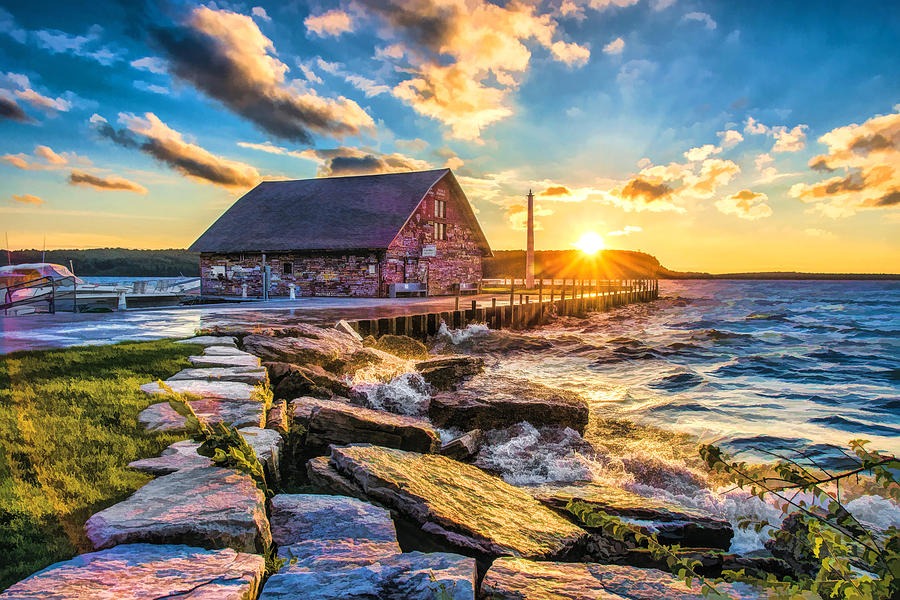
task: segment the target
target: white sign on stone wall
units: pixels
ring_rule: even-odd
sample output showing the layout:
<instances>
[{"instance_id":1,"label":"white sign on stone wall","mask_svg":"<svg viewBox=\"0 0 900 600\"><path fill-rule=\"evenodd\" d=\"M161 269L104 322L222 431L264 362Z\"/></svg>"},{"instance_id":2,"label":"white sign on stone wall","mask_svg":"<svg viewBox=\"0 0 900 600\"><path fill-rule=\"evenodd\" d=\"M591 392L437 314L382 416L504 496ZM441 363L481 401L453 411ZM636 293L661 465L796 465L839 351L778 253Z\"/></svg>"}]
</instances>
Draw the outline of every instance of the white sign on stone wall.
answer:
<instances>
[{"instance_id":1,"label":"white sign on stone wall","mask_svg":"<svg viewBox=\"0 0 900 600\"><path fill-rule=\"evenodd\" d=\"M423 245L421 257L436 257L436 245L432 244L428 245Z\"/></svg>"}]
</instances>

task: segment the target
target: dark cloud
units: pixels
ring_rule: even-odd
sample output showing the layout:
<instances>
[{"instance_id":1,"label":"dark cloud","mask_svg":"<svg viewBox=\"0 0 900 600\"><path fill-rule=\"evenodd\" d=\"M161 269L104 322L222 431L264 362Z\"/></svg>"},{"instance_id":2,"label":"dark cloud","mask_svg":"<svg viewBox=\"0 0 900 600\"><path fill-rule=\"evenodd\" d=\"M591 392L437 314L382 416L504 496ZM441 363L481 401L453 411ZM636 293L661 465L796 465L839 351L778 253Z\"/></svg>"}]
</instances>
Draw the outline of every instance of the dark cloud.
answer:
<instances>
[{"instance_id":1,"label":"dark cloud","mask_svg":"<svg viewBox=\"0 0 900 600\"><path fill-rule=\"evenodd\" d=\"M277 137L306 144L313 143L312 131L336 136L353 135L373 126L371 118L354 102L342 97L336 100L320 97L314 93L289 89L283 82L287 67L273 56L275 50L249 17L235 13L213 10L202 6L195 9L187 23L149 26L148 30L152 41L165 56L170 73L225 105L228 109L249 120L263 130Z\"/></svg>"},{"instance_id":2,"label":"dark cloud","mask_svg":"<svg viewBox=\"0 0 900 600\"><path fill-rule=\"evenodd\" d=\"M871 136L863 136L858 138L852 142L850 149L855 152L860 152L864 154L874 151L886 150L894 147L894 143L882 134L878 133Z\"/></svg>"},{"instance_id":3,"label":"dark cloud","mask_svg":"<svg viewBox=\"0 0 900 600\"><path fill-rule=\"evenodd\" d=\"M342 148L335 150L317 151L325 161L318 169L317 175L323 177L415 171L429 168L428 163L399 154L383 155L361 152L355 149L347 148Z\"/></svg>"},{"instance_id":4,"label":"dark cloud","mask_svg":"<svg viewBox=\"0 0 900 600\"><path fill-rule=\"evenodd\" d=\"M16 102L10 99L0 96L0 117L20 122L27 123L33 121Z\"/></svg>"},{"instance_id":5,"label":"dark cloud","mask_svg":"<svg viewBox=\"0 0 900 600\"><path fill-rule=\"evenodd\" d=\"M122 129L115 129L112 125L105 121L98 121L92 123L93 128L100 136L113 142L116 144L126 148L136 148L140 145L134 138L129 131Z\"/></svg>"},{"instance_id":6,"label":"dark cloud","mask_svg":"<svg viewBox=\"0 0 900 600\"><path fill-rule=\"evenodd\" d=\"M854 192L863 190L867 186L863 177L859 172L854 172L839 180L832 182L825 186L824 193L830 195L846 192Z\"/></svg>"},{"instance_id":7,"label":"dark cloud","mask_svg":"<svg viewBox=\"0 0 900 600\"><path fill-rule=\"evenodd\" d=\"M227 187L252 187L258 183L259 177L255 170L238 169L231 165L219 160L210 160L206 153L197 154L183 144L169 140L148 138L140 147L141 151L170 166L186 175Z\"/></svg>"},{"instance_id":8,"label":"dark cloud","mask_svg":"<svg viewBox=\"0 0 900 600\"><path fill-rule=\"evenodd\" d=\"M571 194L571 191L565 186L550 186L545 190L539 193L539 196L552 196L556 197L561 196L566 196Z\"/></svg>"},{"instance_id":9,"label":"dark cloud","mask_svg":"<svg viewBox=\"0 0 900 600\"><path fill-rule=\"evenodd\" d=\"M827 172L832 172L836 170L828 166L825 156L817 156L810 161L809 166L812 169L816 171Z\"/></svg>"},{"instance_id":10,"label":"dark cloud","mask_svg":"<svg viewBox=\"0 0 900 600\"><path fill-rule=\"evenodd\" d=\"M900 189L895 189L890 192L875 202L876 206L884 207L889 206L895 206L900 205Z\"/></svg>"},{"instance_id":11,"label":"dark cloud","mask_svg":"<svg viewBox=\"0 0 900 600\"><path fill-rule=\"evenodd\" d=\"M148 191L145 187L135 182L117 176L100 177L81 171L73 170L70 174L67 182L71 185L82 185L92 187L99 190L122 191L128 191L142 194L146 194Z\"/></svg>"},{"instance_id":12,"label":"dark cloud","mask_svg":"<svg viewBox=\"0 0 900 600\"><path fill-rule=\"evenodd\" d=\"M655 184L637 177L630 180L622 189L620 193L623 198L631 200L640 199L647 203L649 203L664 197L672 193L673 189L668 185L664 183Z\"/></svg>"},{"instance_id":13,"label":"dark cloud","mask_svg":"<svg viewBox=\"0 0 900 600\"><path fill-rule=\"evenodd\" d=\"M404 3L393 0L362 0L361 4L382 17L394 28L401 31L409 42L413 42L418 48L426 48L436 54L440 53L441 49L456 31L459 21L459 11L453 6L439 6L437 2Z\"/></svg>"}]
</instances>

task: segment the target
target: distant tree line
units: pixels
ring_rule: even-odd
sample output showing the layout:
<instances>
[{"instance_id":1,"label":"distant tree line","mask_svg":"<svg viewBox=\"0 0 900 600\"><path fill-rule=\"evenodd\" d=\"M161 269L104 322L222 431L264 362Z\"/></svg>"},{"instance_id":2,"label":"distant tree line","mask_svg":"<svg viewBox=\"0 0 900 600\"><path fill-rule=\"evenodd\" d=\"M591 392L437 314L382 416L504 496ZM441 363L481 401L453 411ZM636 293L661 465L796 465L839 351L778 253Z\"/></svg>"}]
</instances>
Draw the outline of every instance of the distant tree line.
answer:
<instances>
[{"instance_id":1,"label":"distant tree line","mask_svg":"<svg viewBox=\"0 0 900 600\"><path fill-rule=\"evenodd\" d=\"M651 255L642 252L619 250L604 250L594 255L588 255L578 250L535 251L535 276L547 278L610 279L633 279L654 277L661 268L658 260ZM510 277L521 278L525 276L525 260L526 254L524 250L494 250L494 256L483 261L484 278L497 278Z\"/></svg>"},{"instance_id":2,"label":"distant tree line","mask_svg":"<svg viewBox=\"0 0 900 600\"><path fill-rule=\"evenodd\" d=\"M175 277L180 276L195 277L200 275L199 264L199 254L179 249L153 250L137 250L118 248L99 248L82 250L47 250L42 259L42 250L25 250L11 251L8 256L12 264L44 262L54 263L69 267L71 261L75 274L81 276L100 276ZM7 264L7 253L4 249L0 254L0 264Z\"/></svg>"}]
</instances>

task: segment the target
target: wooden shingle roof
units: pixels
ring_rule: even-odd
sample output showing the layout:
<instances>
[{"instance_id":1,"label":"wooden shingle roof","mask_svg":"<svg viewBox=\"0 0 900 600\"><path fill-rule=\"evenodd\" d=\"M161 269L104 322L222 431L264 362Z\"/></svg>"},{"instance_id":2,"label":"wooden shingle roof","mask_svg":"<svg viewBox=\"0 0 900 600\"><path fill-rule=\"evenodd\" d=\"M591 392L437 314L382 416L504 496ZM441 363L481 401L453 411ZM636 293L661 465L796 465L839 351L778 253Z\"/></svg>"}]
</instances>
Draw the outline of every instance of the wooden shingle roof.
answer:
<instances>
[{"instance_id":1,"label":"wooden shingle roof","mask_svg":"<svg viewBox=\"0 0 900 600\"><path fill-rule=\"evenodd\" d=\"M216 253L315 250L384 249L389 246L430 188L447 175L450 185L465 197L449 168L415 172L262 182L238 200L190 246L191 251ZM490 249L469 205L465 200L463 212L489 254Z\"/></svg>"}]
</instances>

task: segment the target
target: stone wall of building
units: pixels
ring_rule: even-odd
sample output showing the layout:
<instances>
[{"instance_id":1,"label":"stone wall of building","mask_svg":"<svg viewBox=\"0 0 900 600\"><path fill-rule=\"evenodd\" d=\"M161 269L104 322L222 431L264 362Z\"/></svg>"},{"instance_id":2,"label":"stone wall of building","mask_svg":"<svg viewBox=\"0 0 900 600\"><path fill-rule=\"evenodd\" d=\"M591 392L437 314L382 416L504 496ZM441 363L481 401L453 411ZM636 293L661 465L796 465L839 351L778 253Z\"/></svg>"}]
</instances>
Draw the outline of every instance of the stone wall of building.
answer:
<instances>
[{"instance_id":1,"label":"stone wall of building","mask_svg":"<svg viewBox=\"0 0 900 600\"><path fill-rule=\"evenodd\" d=\"M428 282L428 295L440 295L454 293L453 285L460 283L478 283L481 279L482 255L473 231L463 218L460 206L466 199L454 193L446 181L441 180L432 187L388 249L383 270L384 290L390 283L403 282ZM445 240L435 240L435 223L444 223L446 228ZM445 213L442 218L435 213L435 200L443 200L445 204Z\"/></svg>"},{"instance_id":2,"label":"stone wall of building","mask_svg":"<svg viewBox=\"0 0 900 600\"><path fill-rule=\"evenodd\" d=\"M270 297L289 297L289 284L295 284L297 296L351 296L370 297L378 295L378 256L374 251L366 253L328 252L276 253L266 255L266 264L271 267ZM201 288L203 294L215 295L241 296L243 283L247 285L248 297L262 297L261 254L232 254L202 254L201 259ZM287 263L289 272L285 271Z\"/></svg>"}]
</instances>

